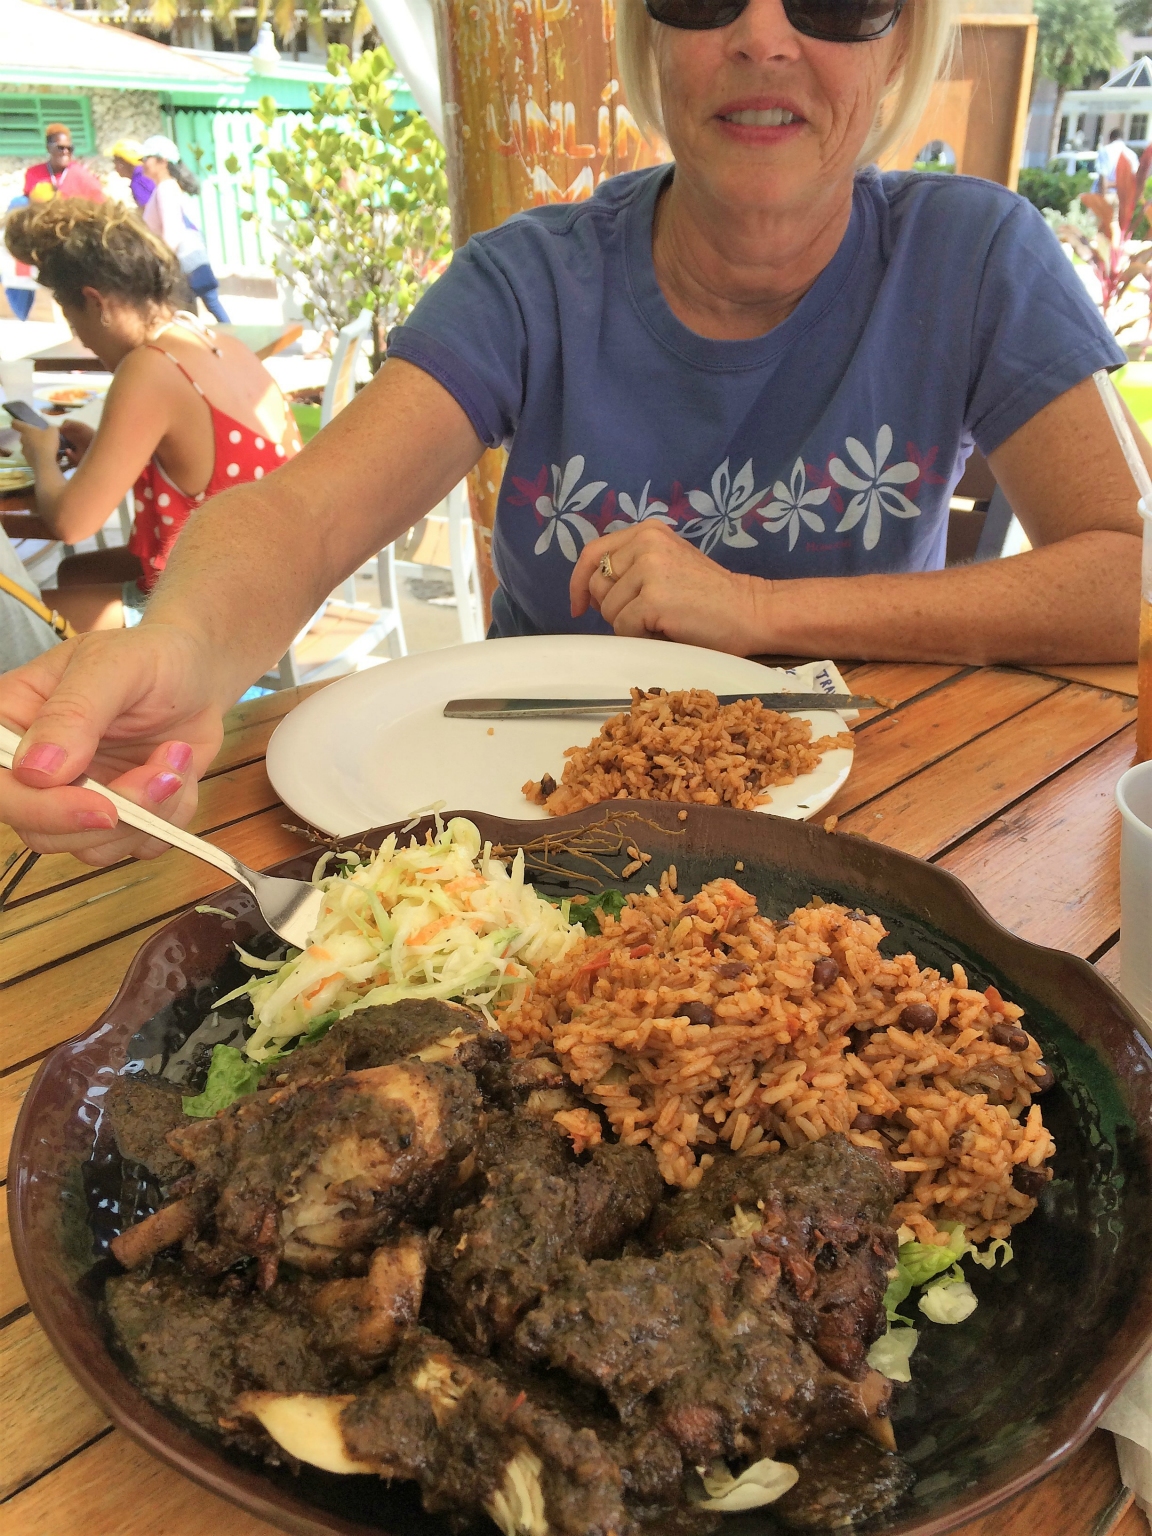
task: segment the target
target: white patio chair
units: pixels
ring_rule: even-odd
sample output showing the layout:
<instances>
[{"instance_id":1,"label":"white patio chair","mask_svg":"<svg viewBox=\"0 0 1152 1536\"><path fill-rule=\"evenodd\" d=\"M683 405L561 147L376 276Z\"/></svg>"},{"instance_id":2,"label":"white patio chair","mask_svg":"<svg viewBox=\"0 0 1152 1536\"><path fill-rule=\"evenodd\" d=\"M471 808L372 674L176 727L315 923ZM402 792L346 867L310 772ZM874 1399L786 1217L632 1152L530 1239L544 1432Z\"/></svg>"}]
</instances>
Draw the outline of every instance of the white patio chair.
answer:
<instances>
[{"instance_id":1,"label":"white patio chair","mask_svg":"<svg viewBox=\"0 0 1152 1536\"><path fill-rule=\"evenodd\" d=\"M483 640L485 636L474 532L470 516L470 508L466 481L461 481L447 497L450 555L453 587L462 642L469 643Z\"/></svg>"},{"instance_id":2,"label":"white patio chair","mask_svg":"<svg viewBox=\"0 0 1152 1536\"><path fill-rule=\"evenodd\" d=\"M300 633L276 668L260 679L260 686L279 689L323 680L375 663L372 653L384 641L393 660L407 655L407 644L400 609L393 548L390 544L361 569L367 573L375 567L379 605L375 608L357 600L355 575L350 576L326 601ZM321 429L354 398L357 366L363 349L370 339L374 315L366 310L340 331L321 404ZM303 665L296 652L310 632L326 617L338 619L352 609L352 617L375 615L371 623L360 627L360 632L334 655L313 666Z\"/></svg>"}]
</instances>

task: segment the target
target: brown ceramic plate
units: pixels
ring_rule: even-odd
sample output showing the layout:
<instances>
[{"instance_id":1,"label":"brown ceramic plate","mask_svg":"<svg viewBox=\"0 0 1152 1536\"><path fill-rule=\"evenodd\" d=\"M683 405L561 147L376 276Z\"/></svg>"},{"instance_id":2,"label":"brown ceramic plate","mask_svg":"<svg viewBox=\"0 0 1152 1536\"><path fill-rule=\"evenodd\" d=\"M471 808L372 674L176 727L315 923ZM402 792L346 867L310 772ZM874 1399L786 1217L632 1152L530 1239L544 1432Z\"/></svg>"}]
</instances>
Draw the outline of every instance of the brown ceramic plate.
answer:
<instances>
[{"instance_id":1,"label":"brown ceramic plate","mask_svg":"<svg viewBox=\"0 0 1152 1536\"><path fill-rule=\"evenodd\" d=\"M644 804L641 840L657 867L675 861L684 891L736 868L767 914L778 917L817 893L877 912L891 931L888 952L907 949L944 970L959 959L977 986L992 984L1023 1006L1058 1080L1043 1104L1059 1148L1042 1208L1017 1234L1014 1264L972 1277L980 1308L962 1327L923 1326L910 1386L898 1391L893 1412L898 1444L917 1469L919 1483L895 1515L870 1527L886 1536L939 1536L1037 1481L1081 1443L1152 1339L1152 1054L1132 1011L1085 961L1022 941L994 922L960 882L938 868L856 837L827 834L807 824L721 809L694 810L679 824L674 806ZM422 1513L412 1486L305 1471L297 1478L221 1450L149 1405L110 1352L97 1310L109 1238L147 1205L151 1194L119 1160L100 1110L106 1086L131 1063L178 1073L180 1049L226 985L240 978L230 941L261 944L262 926L249 895L234 887L215 899L237 919L188 912L151 938L136 957L115 1002L87 1034L51 1053L25 1099L9 1167L9 1208L18 1266L35 1313L71 1371L112 1420L155 1455L219 1494L290 1532L445 1536L446 1524ZM485 836L508 845L541 835L542 825L473 815ZM777 1528L767 1511L727 1518L722 1536L774 1536ZM603 807L546 826L559 837L602 818ZM278 873L307 876L316 857L313 849L277 867Z\"/></svg>"}]
</instances>

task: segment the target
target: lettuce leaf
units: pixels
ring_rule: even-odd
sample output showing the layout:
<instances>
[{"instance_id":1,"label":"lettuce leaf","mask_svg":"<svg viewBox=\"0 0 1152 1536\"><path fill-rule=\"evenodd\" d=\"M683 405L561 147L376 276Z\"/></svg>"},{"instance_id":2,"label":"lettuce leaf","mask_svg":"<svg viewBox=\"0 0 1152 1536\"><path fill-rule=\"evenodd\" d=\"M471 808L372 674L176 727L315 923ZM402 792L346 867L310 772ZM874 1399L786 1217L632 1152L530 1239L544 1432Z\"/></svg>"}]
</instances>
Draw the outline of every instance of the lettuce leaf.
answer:
<instances>
[{"instance_id":1,"label":"lettuce leaf","mask_svg":"<svg viewBox=\"0 0 1152 1536\"><path fill-rule=\"evenodd\" d=\"M884 1304L890 1322L907 1322L896 1310L916 1286L923 1285L942 1272L955 1266L966 1246L961 1227L952 1232L948 1245L923 1244L915 1241L903 1243L898 1249L896 1271L891 1277L884 1296Z\"/></svg>"},{"instance_id":2,"label":"lettuce leaf","mask_svg":"<svg viewBox=\"0 0 1152 1536\"><path fill-rule=\"evenodd\" d=\"M217 1044L213 1049L212 1057L204 1090L199 1095L182 1098L184 1114L198 1118L211 1118L239 1098L255 1092L269 1064L252 1062L237 1048L229 1045Z\"/></svg>"},{"instance_id":3,"label":"lettuce leaf","mask_svg":"<svg viewBox=\"0 0 1152 1536\"><path fill-rule=\"evenodd\" d=\"M761 1507L778 1499L798 1481L799 1473L793 1465L766 1458L756 1462L735 1478L724 1463L717 1464L710 1469L699 1469L707 1498L694 1500L696 1507L717 1512L737 1512Z\"/></svg>"},{"instance_id":4,"label":"lettuce leaf","mask_svg":"<svg viewBox=\"0 0 1152 1536\"><path fill-rule=\"evenodd\" d=\"M311 1044L321 1040L339 1016L338 1011L333 1010L317 1017L303 1035L290 1043L290 1050L273 1053L257 1062L250 1059L238 1048L222 1044L214 1046L205 1088L199 1095L182 1098L184 1114L199 1118L211 1118L237 1100L256 1091L264 1075L276 1064L301 1045Z\"/></svg>"},{"instance_id":5,"label":"lettuce leaf","mask_svg":"<svg viewBox=\"0 0 1152 1536\"><path fill-rule=\"evenodd\" d=\"M936 1284L926 1289L919 1302L919 1309L929 1320L942 1324L955 1324L965 1321L976 1309L978 1301L968 1282L961 1279Z\"/></svg>"},{"instance_id":6,"label":"lettuce leaf","mask_svg":"<svg viewBox=\"0 0 1152 1536\"><path fill-rule=\"evenodd\" d=\"M583 927L589 936L599 936L602 930L598 915L601 911L605 916L616 918L626 905L626 896L619 889L609 889L579 901L564 898L544 897L554 905L561 906L564 901L569 901L568 920Z\"/></svg>"},{"instance_id":7,"label":"lettuce leaf","mask_svg":"<svg viewBox=\"0 0 1152 1536\"><path fill-rule=\"evenodd\" d=\"M897 1310L917 1285L925 1288L918 1305L924 1315L939 1323L963 1322L975 1309L979 1302L964 1277L959 1261L968 1255L983 1268L993 1269L999 1256L1001 1267L1013 1260L1012 1246L1003 1239L992 1240L982 1252L966 1240L961 1223L941 1223L940 1230L949 1232L949 1242L944 1245L923 1244L915 1241L902 1242L898 1248L897 1261L883 1298L889 1323L906 1324L910 1321ZM955 1291L956 1295L945 1297L944 1292Z\"/></svg>"},{"instance_id":8,"label":"lettuce leaf","mask_svg":"<svg viewBox=\"0 0 1152 1536\"><path fill-rule=\"evenodd\" d=\"M892 1381L907 1382L911 1381L910 1358L919 1341L916 1329L912 1326L896 1327L889 1326L887 1332L872 1345L867 1355L867 1364Z\"/></svg>"}]
</instances>

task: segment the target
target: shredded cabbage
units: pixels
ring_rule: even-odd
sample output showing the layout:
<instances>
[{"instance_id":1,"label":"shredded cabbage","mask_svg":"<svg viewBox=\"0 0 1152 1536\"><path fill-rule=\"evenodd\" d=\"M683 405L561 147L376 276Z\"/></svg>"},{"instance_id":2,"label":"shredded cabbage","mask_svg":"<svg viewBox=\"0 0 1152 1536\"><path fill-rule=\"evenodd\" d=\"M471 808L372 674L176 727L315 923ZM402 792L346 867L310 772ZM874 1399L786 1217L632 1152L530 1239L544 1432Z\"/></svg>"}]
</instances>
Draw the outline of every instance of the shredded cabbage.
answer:
<instances>
[{"instance_id":1,"label":"shredded cabbage","mask_svg":"<svg viewBox=\"0 0 1152 1536\"><path fill-rule=\"evenodd\" d=\"M254 1030L245 1047L248 1058L260 1062L312 1028L321 1015L343 1017L357 1009L412 998L464 999L488 1012L489 1003L517 1006L542 962L562 958L585 934L582 928L525 882L523 853L519 851L509 867L493 856L473 823L455 817L429 842L401 847L393 834L370 859L342 853L340 871L327 875L328 855L317 864L312 880L324 889L326 898L308 946L269 975L254 977L216 1004L247 994L251 999ZM263 963L239 950L240 958L255 968Z\"/></svg>"}]
</instances>

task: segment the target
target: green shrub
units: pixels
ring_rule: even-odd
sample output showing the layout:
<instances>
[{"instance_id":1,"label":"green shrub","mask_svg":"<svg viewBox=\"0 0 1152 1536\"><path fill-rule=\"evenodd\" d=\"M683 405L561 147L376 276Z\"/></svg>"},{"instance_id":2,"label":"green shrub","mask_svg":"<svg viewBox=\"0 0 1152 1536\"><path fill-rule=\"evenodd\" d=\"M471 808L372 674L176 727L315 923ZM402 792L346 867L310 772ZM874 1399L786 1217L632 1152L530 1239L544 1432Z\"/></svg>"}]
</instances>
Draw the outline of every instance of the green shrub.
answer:
<instances>
[{"instance_id":1,"label":"green shrub","mask_svg":"<svg viewBox=\"0 0 1152 1536\"><path fill-rule=\"evenodd\" d=\"M1040 210L1051 209L1058 213L1067 214L1072 203L1084 192L1090 190L1094 179L1091 173L1085 172L1069 175L1057 169L1027 168L1020 171L1018 187L1019 193Z\"/></svg>"}]
</instances>

